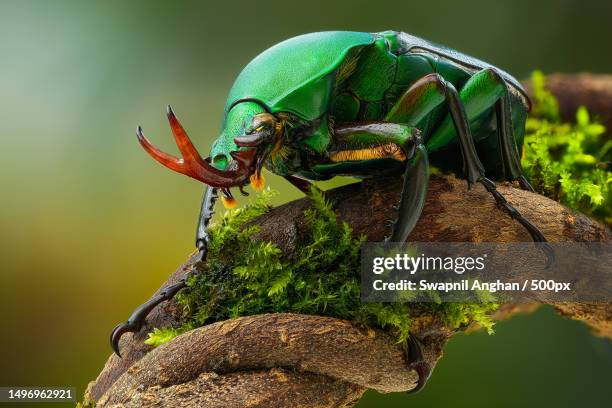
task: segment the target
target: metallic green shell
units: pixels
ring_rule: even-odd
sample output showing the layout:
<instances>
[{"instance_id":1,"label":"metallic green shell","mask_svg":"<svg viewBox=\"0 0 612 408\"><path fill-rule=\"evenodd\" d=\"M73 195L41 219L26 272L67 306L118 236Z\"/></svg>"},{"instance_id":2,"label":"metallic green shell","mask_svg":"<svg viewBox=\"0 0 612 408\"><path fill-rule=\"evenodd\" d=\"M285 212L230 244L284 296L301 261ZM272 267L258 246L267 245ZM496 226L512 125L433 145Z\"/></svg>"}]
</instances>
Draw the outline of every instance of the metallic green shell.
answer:
<instances>
[{"instance_id":1,"label":"metallic green shell","mask_svg":"<svg viewBox=\"0 0 612 408\"><path fill-rule=\"evenodd\" d=\"M295 114L305 120L314 120L326 111L334 78L330 75L340 64L352 48L371 44L375 38L371 33L340 31L331 31L306 34L286 40L268 49L251 61L240 73L230 91L225 108L226 114L233 105L243 99L255 99L266 105L272 112L287 111Z\"/></svg>"}]
</instances>

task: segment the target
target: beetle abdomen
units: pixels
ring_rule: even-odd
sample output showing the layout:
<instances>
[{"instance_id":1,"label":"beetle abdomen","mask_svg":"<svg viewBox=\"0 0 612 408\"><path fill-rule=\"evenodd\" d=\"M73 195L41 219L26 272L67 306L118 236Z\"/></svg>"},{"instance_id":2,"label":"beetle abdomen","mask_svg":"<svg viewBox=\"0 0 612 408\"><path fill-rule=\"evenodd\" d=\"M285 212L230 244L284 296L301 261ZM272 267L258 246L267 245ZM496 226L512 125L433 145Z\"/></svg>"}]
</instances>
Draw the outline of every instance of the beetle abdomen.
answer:
<instances>
[{"instance_id":1,"label":"beetle abdomen","mask_svg":"<svg viewBox=\"0 0 612 408\"><path fill-rule=\"evenodd\" d=\"M355 55L349 55L337 71L352 71L349 76L344 72L335 83L335 94L331 111L337 123L382 120L404 92L419 79L428 74L437 73L460 90L471 76L482 69L493 68L490 64L448 48L434 44L409 34L388 31L376 34L374 43L361 47ZM506 82L516 102L522 103L525 109L529 109L529 101L523 88L515 78L503 71L495 68ZM420 129L427 135L430 126L434 126L438 119L446 112L442 107L431 114L426 120L419 124ZM347 65L351 70L343 69Z\"/></svg>"}]
</instances>

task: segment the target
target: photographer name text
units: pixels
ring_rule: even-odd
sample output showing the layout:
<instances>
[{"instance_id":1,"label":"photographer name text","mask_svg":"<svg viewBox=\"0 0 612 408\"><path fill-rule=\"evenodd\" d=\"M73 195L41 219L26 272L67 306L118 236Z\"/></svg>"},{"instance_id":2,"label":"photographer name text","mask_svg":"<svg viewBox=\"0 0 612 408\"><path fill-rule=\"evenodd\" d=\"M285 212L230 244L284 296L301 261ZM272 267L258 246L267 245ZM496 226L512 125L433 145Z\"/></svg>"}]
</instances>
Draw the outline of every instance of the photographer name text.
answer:
<instances>
[{"instance_id":1,"label":"photographer name text","mask_svg":"<svg viewBox=\"0 0 612 408\"><path fill-rule=\"evenodd\" d=\"M456 282L433 282L423 279L418 281L413 281L404 279L394 282L386 282L379 279L372 282L374 291L438 291L445 292L486 291L493 293L501 291L513 291L517 292L536 291L552 291L556 292L571 291L571 283L552 280L540 280L534 279L521 282L504 282L500 280L490 281L470 280L466 279Z\"/></svg>"}]
</instances>

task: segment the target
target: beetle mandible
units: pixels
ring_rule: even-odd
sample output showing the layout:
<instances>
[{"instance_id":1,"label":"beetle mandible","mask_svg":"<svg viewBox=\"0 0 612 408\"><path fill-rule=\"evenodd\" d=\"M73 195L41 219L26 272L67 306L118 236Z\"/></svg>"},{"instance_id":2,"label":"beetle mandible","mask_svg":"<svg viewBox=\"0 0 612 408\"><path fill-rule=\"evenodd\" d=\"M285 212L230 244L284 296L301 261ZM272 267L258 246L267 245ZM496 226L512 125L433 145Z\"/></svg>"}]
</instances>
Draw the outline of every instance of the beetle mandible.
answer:
<instances>
[{"instance_id":1,"label":"beetle mandible","mask_svg":"<svg viewBox=\"0 0 612 408\"><path fill-rule=\"evenodd\" d=\"M233 205L232 186L241 190L250 182L257 189L261 187L263 167L285 178L302 191L307 191L311 180L325 180L341 174L362 178L393 175L404 176L396 221L392 225L390 240L404 243L421 214L428 186L430 160L443 169L457 172L466 178L468 184L481 183L493 196L499 206L525 227L535 242L546 242L543 234L506 201L496 189L494 180L518 181L522 188L533 191L521 170L520 155L530 101L523 87L509 74L487 63L450 49L402 32L390 31L375 33L332 31L307 34L283 41L260 54L242 70L229 92L219 138L214 142L208 159L199 155L170 107L167 112L172 132L183 159L158 151L144 136L140 127L137 131L138 141L151 156L165 166L207 184L195 240L201 261L206 257L208 237L206 230L218 193L226 205ZM127 322L117 326L111 335L112 348L119 354L118 345L122 333L139 331L147 315L156 305L171 298L186 285L184 278L135 310ZM416 390L423 387L431 370L422 357L418 340L411 336L409 340L409 361L420 377Z\"/></svg>"}]
</instances>

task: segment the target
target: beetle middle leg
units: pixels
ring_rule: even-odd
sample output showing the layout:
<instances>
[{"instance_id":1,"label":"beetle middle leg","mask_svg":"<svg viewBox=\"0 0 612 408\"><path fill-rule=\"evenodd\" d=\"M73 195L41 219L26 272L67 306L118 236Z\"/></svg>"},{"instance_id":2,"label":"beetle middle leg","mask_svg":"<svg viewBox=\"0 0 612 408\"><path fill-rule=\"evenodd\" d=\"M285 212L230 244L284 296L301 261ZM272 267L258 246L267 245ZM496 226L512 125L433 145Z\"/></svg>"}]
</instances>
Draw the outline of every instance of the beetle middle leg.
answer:
<instances>
[{"instance_id":1,"label":"beetle middle leg","mask_svg":"<svg viewBox=\"0 0 612 408\"><path fill-rule=\"evenodd\" d=\"M347 164L353 166L362 165L367 169L374 161L387 160L405 166L403 185L398 211L398 218L394 222L390 240L397 242L404 242L420 217L425 201L429 180L428 154L421 140L420 133L416 128L403 124L383 122L371 122L367 123L345 124L337 126L334 130L335 145L330 154L332 163L318 165L313 168L318 174L335 173ZM415 370L418 375L418 383L411 393L417 392L424 387L431 373L431 367L428 362L424 360L420 345L414 335L410 334L407 343L407 358L409 368Z\"/></svg>"},{"instance_id":2,"label":"beetle middle leg","mask_svg":"<svg viewBox=\"0 0 612 408\"><path fill-rule=\"evenodd\" d=\"M292 175L288 175L283 177L293 185L293 186L297 188L302 192L309 195L312 185L309 181L303 178Z\"/></svg>"},{"instance_id":3,"label":"beetle middle leg","mask_svg":"<svg viewBox=\"0 0 612 408\"><path fill-rule=\"evenodd\" d=\"M343 124L338 126L334 129L335 145L330 154L330 158L333 163L315 166L316 172L336 172L348 162L355 167L359 163L366 166L373 161L385 160L394 161L404 166L403 177L403 185L398 208L398 218L394 221L390 240L394 242L404 242L420 217L425 201L429 179L429 164L427 151L422 143L419 131L415 128L404 124L383 122L365 122L367 123Z\"/></svg>"}]
</instances>

